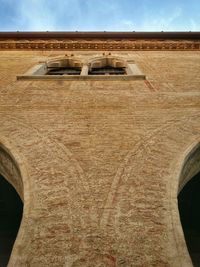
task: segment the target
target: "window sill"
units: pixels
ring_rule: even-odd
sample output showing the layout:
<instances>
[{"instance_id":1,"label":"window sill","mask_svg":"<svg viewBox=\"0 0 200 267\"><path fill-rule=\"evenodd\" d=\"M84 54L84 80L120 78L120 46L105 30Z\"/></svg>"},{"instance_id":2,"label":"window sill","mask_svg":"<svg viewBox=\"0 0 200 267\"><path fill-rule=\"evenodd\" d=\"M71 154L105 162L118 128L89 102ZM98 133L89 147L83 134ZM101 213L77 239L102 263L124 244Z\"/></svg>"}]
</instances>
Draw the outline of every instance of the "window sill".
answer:
<instances>
[{"instance_id":1,"label":"window sill","mask_svg":"<svg viewBox=\"0 0 200 267\"><path fill-rule=\"evenodd\" d=\"M113 81L117 80L144 80L146 79L145 75L141 74L142 75L48 75L17 75L17 80L71 80L69 81L76 80L98 80L109 80Z\"/></svg>"}]
</instances>

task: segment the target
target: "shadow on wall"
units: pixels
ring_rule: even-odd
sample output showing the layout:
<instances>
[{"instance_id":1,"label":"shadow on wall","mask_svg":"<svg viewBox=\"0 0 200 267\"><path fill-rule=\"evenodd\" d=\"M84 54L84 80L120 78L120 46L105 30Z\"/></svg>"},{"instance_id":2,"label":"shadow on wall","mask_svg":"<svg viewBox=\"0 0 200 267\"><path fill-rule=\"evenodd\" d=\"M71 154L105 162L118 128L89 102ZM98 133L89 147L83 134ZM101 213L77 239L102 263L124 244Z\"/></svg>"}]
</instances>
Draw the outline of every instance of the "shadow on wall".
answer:
<instances>
[{"instance_id":1,"label":"shadow on wall","mask_svg":"<svg viewBox=\"0 0 200 267\"><path fill-rule=\"evenodd\" d=\"M4 177L0 175L0 267L6 267L8 263L12 250L18 231L21 222L23 211L23 204L18 194L14 188Z\"/></svg>"}]
</instances>

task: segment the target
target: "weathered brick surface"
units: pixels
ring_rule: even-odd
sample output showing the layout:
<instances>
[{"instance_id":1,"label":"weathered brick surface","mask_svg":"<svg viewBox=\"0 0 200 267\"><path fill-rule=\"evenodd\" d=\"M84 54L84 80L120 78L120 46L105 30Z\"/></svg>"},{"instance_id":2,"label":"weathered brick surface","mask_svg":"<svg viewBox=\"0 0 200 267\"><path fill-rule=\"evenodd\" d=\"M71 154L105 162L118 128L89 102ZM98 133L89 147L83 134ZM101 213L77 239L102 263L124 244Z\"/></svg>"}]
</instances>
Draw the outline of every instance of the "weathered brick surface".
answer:
<instances>
[{"instance_id":1,"label":"weathered brick surface","mask_svg":"<svg viewBox=\"0 0 200 267\"><path fill-rule=\"evenodd\" d=\"M120 52L111 54L132 58L147 77L146 81L16 81L16 74L22 74L39 61L61 54L61 52L1 51L0 56L0 140L9 150L21 170L24 187L24 217L9 266L25 266L38 267L53 266L57 267L104 266L143 267L192 266L186 250L179 220L176 200L179 175L184 158L189 148L196 144L200 138L200 52ZM75 53L84 58L97 57L100 53L89 52Z\"/></svg>"}]
</instances>

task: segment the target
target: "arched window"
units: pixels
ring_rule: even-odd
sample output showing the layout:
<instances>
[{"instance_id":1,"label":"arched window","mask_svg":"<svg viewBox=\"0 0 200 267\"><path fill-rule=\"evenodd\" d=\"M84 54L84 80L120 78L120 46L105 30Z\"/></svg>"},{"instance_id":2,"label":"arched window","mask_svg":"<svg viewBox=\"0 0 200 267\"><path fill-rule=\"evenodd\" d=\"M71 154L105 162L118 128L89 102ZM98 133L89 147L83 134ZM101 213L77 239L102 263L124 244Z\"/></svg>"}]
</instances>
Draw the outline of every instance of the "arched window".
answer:
<instances>
[{"instance_id":1,"label":"arched window","mask_svg":"<svg viewBox=\"0 0 200 267\"><path fill-rule=\"evenodd\" d=\"M123 75L127 74L126 67L127 64L122 60L117 59L112 57L103 57L105 58L100 58L93 61L90 65L89 72L88 74L91 75Z\"/></svg>"},{"instance_id":2,"label":"arched window","mask_svg":"<svg viewBox=\"0 0 200 267\"><path fill-rule=\"evenodd\" d=\"M1 175L0 176L0 266L2 267L6 267L8 263L12 250L18 231L21 222L23 209L23 204L18 194L12 185Z\"/></svg>"},{"instance_id":3,"label":"arched window","mask_svg":"<svg viewBox=\"0 0 200 267\"><path fill-rule=\"evenodd\" d=\"M46 75L80 75L82 66L81 62L77 60L70 58L61 58L63 59L59 59L47 62L46 68L47 66Z\"/></svg>"}]
</instances>

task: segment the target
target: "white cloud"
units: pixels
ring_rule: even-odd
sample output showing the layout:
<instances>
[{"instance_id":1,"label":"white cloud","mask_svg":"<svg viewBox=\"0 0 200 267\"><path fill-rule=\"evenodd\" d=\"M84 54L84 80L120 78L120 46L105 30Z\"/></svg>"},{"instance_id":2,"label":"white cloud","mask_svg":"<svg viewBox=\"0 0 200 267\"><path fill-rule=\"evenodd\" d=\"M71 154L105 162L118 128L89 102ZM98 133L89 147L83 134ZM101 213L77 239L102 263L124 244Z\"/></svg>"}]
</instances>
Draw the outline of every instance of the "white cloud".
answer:
<instances>
[{"instance_id":1,"label":"white cloud","mask_svg":"<svg viewBox=\"0 0 200 267\"><path fill-rule=\"evenodd\" d=\"M190 19L190 30L193 31L199 31L200 29L200 23L197 23L194 19Z\"/></svg>"},{"instance_id":2,"label":"white cloud","mask_svg":"<svg viewBox=\"0 0 200 267\"><path fill-rule=\"evenodd\" d=\"M38 31L52 31L59 30L59 28L67 27L73 21L75 26L75 22L80 20L81 14L81 2L78 0L68 0L64 1L58 0L53 0L49 1L45 0L19 0L17 5L18 11L18 15L15 19L15 27L19 27L19 30ZM69 29L65 28L66 32Z\"/></svg>"},{"instance_id":3,"label":"white cloud","mask_svg":"<svg viewBox=\"0 0 200 267\"><path fill-rule=\"evenodd\" d=\"M143 23L142 24L139 28L140 31L172 31L177 30L176 24L175 21L179 18L180 18L182 13L182 9L180 8L176 8L169 16L168 12L167 15L163 10L159 13L157 14L148 14L150 13L145 14L145 18Z\"/></svg>"},{"instance_id":4,"label":"white cloud","mask_svg":"<svg viewBox=\"0 0 200 267\"><path fill-rule=\"evenodd\" d=\"M19 27L20 31L22 27L24 29L22 30L34 31L32 30L39 31L54 30L55 28L55 17L52 11L50 10L49 9L44 0L33 0L29 1L21 0L18 5L18 15L15 19L16 24L15 27Z\"/></svg>"},{"instance_id":5,"label":"white cloud","mask_svg":"<svg viewBox=\"0 0 200 267\"><path fill-rule=\"evenodd\" d=\"M135 25L135 23L131 20L122 20L121 23L121 27L123 30L130 31L134 31Z\"/></svg>"},{"instance_id":6,"label":"white cloud","mask_svg":"<svg viewBox=\"0 0 200 267\"><path fill-rule=\"evenodd\" d=\"M166 5L159 8L152 5L150 1L141 1L141 5L134 6L132 0L124 0L124 3L119 0L109 0L109 4L106 0L22 0L0 0L0 2L7 3L15 10L15 16L11 16L10 22L6 25L1 18L3 28L13 27L11 30L28 31L79 31L93 31L97 30L104 31L158 31L199 30L200 23L199 18L194 16L190 20L190 17L185 18L185 10L178 6L177 7Z\"/></svg>"},{"instance_id":7,"label":"white cloud","mask_svg":"<svg viewBox=\"0 0 200 267\"><path fill-rule=\"evenodd\" d=\"M58 30L63 31L73 31L77 30L82 31L97 30L106 31L117 30L126 31L133 30L133 24L131 20L124 19L120 19L119 15L123 9L119 3L114 0L110 0L109 5L107 1L81 0L50 0L52 1L44 0L18 0L17 7L19 16L15 17L14 26L16 30L37 31L54 31Z\"/></svg>"}]
</instances>

